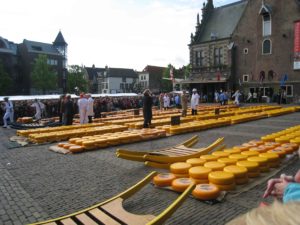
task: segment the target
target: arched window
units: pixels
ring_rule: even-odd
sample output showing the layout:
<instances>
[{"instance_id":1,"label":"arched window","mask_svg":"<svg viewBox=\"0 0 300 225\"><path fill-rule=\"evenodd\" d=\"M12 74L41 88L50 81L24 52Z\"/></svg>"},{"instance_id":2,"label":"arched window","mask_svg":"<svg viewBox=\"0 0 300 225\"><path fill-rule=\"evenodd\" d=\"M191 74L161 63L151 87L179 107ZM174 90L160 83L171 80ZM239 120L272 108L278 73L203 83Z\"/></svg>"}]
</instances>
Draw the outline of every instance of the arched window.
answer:
<instances>
[{"instance_id":1,"label":"arched window","mask_svg":"<svg viewBox=\"0 0 300 225\"><path fill-rule=\"evenodd\" d=\"M273 80L274 76L274 71L273 70L269 70L268 73L268 79L269 81Z\"/></svg>"},{"instance_id":2,"label":"arched window","mask_svg":"<svg viewBox=\"0 0 300 225\"><path fill-rule=\"evenodd\" d=\"M262 46L262 54L271 54L271 40L267 39L263 41Z\"/></svg>"}]
</instances>

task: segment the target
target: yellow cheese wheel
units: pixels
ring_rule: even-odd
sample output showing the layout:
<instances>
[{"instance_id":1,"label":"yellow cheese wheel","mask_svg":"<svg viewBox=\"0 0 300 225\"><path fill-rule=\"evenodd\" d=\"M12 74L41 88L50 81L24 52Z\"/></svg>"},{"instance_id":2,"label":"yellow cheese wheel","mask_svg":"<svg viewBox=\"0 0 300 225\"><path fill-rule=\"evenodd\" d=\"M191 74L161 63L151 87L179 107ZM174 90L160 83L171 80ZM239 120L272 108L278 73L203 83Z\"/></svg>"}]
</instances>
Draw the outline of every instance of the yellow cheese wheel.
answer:
<instances>
[{"instance_id":1,"label":"yellow cheese wheel","mask_svg":"<svg viewBox=\"0 0 300 225\"><path fill-rule=\"evenodd\" d=\"M161 173L157 175L153 178L153 183L158 186L161 187L171 186L173 180L176 179L175 175L171 173Z\"/></svg>"},{"instance_id":2,"label":"yellow cheese wheel","mask_svg":"<svg viewBox=\"0 0 300 225\"><path fill-rule=\"evenodd\" d=\"M236 159L228 158L222 158L218 159L218 162L224 163L226 166L231 165L235 165L237 161Z\"/></svg>"},{"instance_id":3,"label":"yellow cheese wheel","mask_svg":"<svg viewBox=\"0 0 300 225\"><path fill-rule=\"evenodd\" d=\"M247 174L249 178L255 178L260 176L260 171L256 171L258 172L248 172L248 174Z\"/></svg>"},{"instance_id":4,"label":"yellow cheese wheel","mask_svg":"<svg viewBox=\"0 0 300 225\"><path fill-rule=\"evenodd\" d=\"M276 138L275 137L275 142L282 143L289 143L291 138L287 136L281 136Z\"/></svg>"},{"instance_id":5,"label":"yellow cheese wheel","mask_svg":"<svg viewBox=\"0 0 300 225\"><path fill-rule=\"evenodd\" d=\"M64 143L63 148L68 149L72 146L76 145L74 144L65 144Z\"/></svg>"},{"instance_id":6,"label":"yellow cheese wheel","mask_svg":"<svg viewBox=\"0 0 300 225\"><path fill-rule=\"evenodd\" d=\"M174 163L170 165L170 171L175 174L188 174L189 169L191 168L191 164L183 162L177 162L179 163Z\"/></svg>"},{"instance_id":7,"label":"yellow cheese wheel","mask_svg":"<svg viewBox=\"0 0 300 225\"><path fill-rule=\"evenodd\" d=\"M206 160L199 158L193 158L189 159L185 162L191 164L192 167L199 166L203 166L206 161Z\"/></svg>"},{"instance_id":8,"label":"yellow cheese wheel","mask_svg":"<svg viewBox=\"0 0 300 225\"><path fill-rule=\"evenodd\" d=\"M248 157L248 156L240 154L233 154L229 156L229 158L234 159L236 159L238 161L242 161L247 159Z\"/></svg>"},{"instance_id":9,"label":"yellow cheese wheel","mask_svg":"<svg viewBox=\"0 0 300 225\"><path fill-rule=\"evenodd\" d=\"M262 146L257 146L259 147L253 147L248 150L251 151L255 151L261 153L263 153L267 151L267 148L266 148Z\"/></svg>"},{"instance_id":10,"label":"yellow cheese wheel","mask_svg":"<svg viewBox=\"0 0 300 225\"><path fill-rule=\"evenodd\" d=\"M267 158L268 159L268 163L269 162L279 161L279 157L278 154L274 153L261 153L260 155L259 153L259 157Z\"/></svg>"},{"instance_id":11,"label":"yellow cheese wheel","mask_svg":"<svg viewBox=\"0 0 300 225\"><path fill-rule=\"evenodd\" d=\"M232 173L220 171L215 171L210 173L209 174L208 178L210 182L211 183L216 184L227 185L225 184L230 184L234 183L234 175Z\"/></svg>"},{"instance_id":12,"label":"yellow cheese wheel","mask_svg":"<svg viewBox=\"0 0 300 225\"><path fill-rule=\"evenodd\" d=\"M226 165L226 164L220 162L214 161L210 162L206 162L204 165L204 167L209 168L213 171L222 171L223 169Z\"/></svg>"},{"instance_id":13,"label":"yellow cheese wheel","mask_svg":"<svg viewBox=\"0 0 300 225\"><path fill-rule=\"evenodd\" d=\"M239 149L224 149L223 151L228 153L231 154L237 154L241 153L241 150Z\"/></svg>"},{"instance_id":14,"label":"yellow cheese wheel","mask_svg":"<svg viewBox=\"0 0 300 225\"><path fill-rule=\"evenodd\" d=\"M212 155L214 155L218 157L219 158L225 158L229 156L230 154L231 153L220 151L215 151L217 152L213 152Z\"/></svg>"},{"instance_id":15,"label":"yellow cheese wheel","mask_svg":"<svg viewBox=\"0 0 300 225\"><path fill-rule=\"evenodd\" d=\"M255 151L245 151L240 154L243 155L244 155L248 157L257 156L259 155L259 152Z\"/></svg>"},{"instance_id":16,"label":"yellow cheese wheel","mask_svg":"<svg viewBox=\"0 0 300 225\"><path fill-rule=\"evenodd\" d=\"M198 167L193 167L189 169L189 173L190 177L197 179L208 179L208 175L211 171L212 173L212 169L204 167L205 166L196 166Z\"/></svg>"},{"instance_id":17,"label":"yellow cheese wheel","mask_svg":"<svg viewBox=\"0 0 300 225\"><path fill-rule=\"evenodd\" d=\"M63 142L62 143L58 143L58 147L62 147L67 143Z\"/></svg>"},{"instance_id":18,"label":"yellow cheese wheel","mask_svg":"<svg viewBox=\"0 0 300 225\"><path fill-rule=\"evenodd\" d=\"M268 162L268 160L266 158L254 156L255 157L250 157L246 160L253 162L257 162L258 163L260 167L267 166Z\"/></svg>"},{"instance_id":19,"label":"yellow cheese wheel","mask_svg":"<svg viewBox=\"0 0 300 225\"><path fill-rule=\"evenodd\" d=\"M237 149L241 151L241 152L246 151L250 148L245 146L239 145L241 146L234 146L233 149Z\"/></svg>"},{"instance_id":20,"label":"yellow cheese wheel","mask_svg":"<svg viewBox=\"0 0 300 225\"><path fill-rule=\"evenodd\" d=\"M280 158L284 158L286 154L285 150L283 149L272 149L274 150L269 150L268 153L273 153L277 154Z\"/></svg>"},{"instance_id":21,"label":"yellow cheese wheel","mask_svg":"<svg viewBox=\"0 0 300 225\"><path fill-rule=\"evenodd\" d=\"M265 166L261 166L260 169L261 174L262 173L266 173L270 171L269 166L269 165Z\"/></svg>"},{"instance_id":22,"label":"yellow cheese wheel","mask_svg":"<svg viewBox=\"0 0 300 225\"><path fill-rule=\"evenodd\" d=\"M247 168L248 172L255 172L259 171L259 164L256 162L251 162L246 160L244 161L239 161L235 164L238 166Z\"/></svg>"},{"instance_id":23,"label":"yellow cheese wheel","mask_svg":"<svg viewBox=\"0 0 300 225\"><path fill-rule=\"evenodd\" d=\"M189 174L174 174L176 178L189 178Z\"/></svg>"},{"instance_id":24,"label":"yellow cheese wheel","mask_svg":"<svg viewBox=\"0 0 300 225\"><path fill-rule=\"evenodd\" d=\"M235 183L231 183L233 184L224 184L226 185L222 184L224 185L218 184L214 184L220 189L218 190L225 191L230 191L235 190L236 186Z\"/></svg>"},{"instance_id":25,"label":"yellow cheese wheel","mask_svg":"<svg viewBox=\"0 0 300 225\"><path fill-rule=\"evenodd\" d=\"M200 156L200 158L206 160L206 162L215 161L219 160L218 159L218 156L212 155L204 155Z\"/></svg>"},{"instance_id":26,"label":"yellow cheese wheel","mask_svg":"<svg viewBox=\"0 0 300 225\"><path fill-rule=\"evenodd\" d=\"M192 194L195 198L202 200L210 200L217 199L220 194L220 190L219 189L216 185L212 184L198 184L193 191Z\"/></svg>"},{"instance_id":27,"label":"yellow cheese wheel","mask_svg":"<svg viewBox=\"0 0 300 225\"><path fill-rule=\"evenodd\" d=\"M173 190L180 192L184 192L187 187L191 184L195 182L191 180L193 179L187 178L177 178L172 181L172 186Z\"/></svg>"},{"instance_id":28,"label":"yellow cheese wheel","mask_svg":"<svg viewBox=\"0 0 300 225\"><path fill-rule=\"evenodd\" d=\"M287 146L283 147L285 146L281 146L274 149L283 149L286 153L287 154L292 154L294 151L295 150L291 147Z\"/></svg>"},{"instance_id":29,"label":"yellow cheese wheel","mask_svg":"<svg viewBox=\"0 0 300 225\"><path fill-rule=\"evenodd\" d=\"M249 181L248 177L246 176L247 177L239 178L235 179L235 183L238 185L242 185L248 183Z\"/></svg>"},{"instance_id":30,"label":"yellow cheese wheel","mask_svg":"<svg viewBox=\"0 0 300 225\"><path fill-rule=\"evenodd\" d=\"M261 137L261 140L265 142L273 142L275 139L275 137L271 135L268 135Z\"/></svg>"},{"instance_id":31,"label":"yellow cheese wheel","mask_svg":"<svg viewBox=\"0 0 300 225\"><path fill-rule=\"evenodd\" d=\"M300 145L300 138L294 138L296 139L292 139L291 138L290 143L294 143L298 145Z\"/></svg>"},{"instance_id":32,"label":"yellow cheese wheel","mask_svg":"<svg viewBox=\"0 0 300 225\"><path fill-rule=\"evenodd\" d=\"M208 184L209 183L208 179L199 179L191 178L195 183L196 184Z\"/></svg>"},{"instance_id":33,"label":"yellow cheese wheel","mask_svg":"<svg viewBox=\"0 0 300 225\"><path fill-rule=\"evenodd\" d=\"M294 151L298 150L299 147L298 144L294 143L287 143L280 145L283 147L292 147Z\"/></svg>"},{"instance_id":34,"label":"yellow cheese wheel","mask_svg":"<svg viewBox=\"0 0 300 225\"><path fill-rule=\"evenodd\" d=\"M247 173L248 171L246 167L232 165L230 166L226 166L224 169L225 172L231 173L233 174L235 178L242 178L247 176Z\"/></svg>"},{"instance_id":35,"label":"yellow cheese wheel","mask_svg":"<svg viewBox=\"0 0 300 225\"><path fill-rule=\"evenodd\" d=\"M85 149L81 146L75 145L76 146L72 146L69 148L69 152L70 151L73 153L81 152Z\"/></svg>"},{"instance_id":36,"label":"yellow cheese wheel","mask_svg":"<svg viewBox=\"0 0 300 225\"><path fill-rule=\"evenodd\" d=\"M76 144L76 141L82 139L80 138L71 138L70 140L69 138L69 143Z\"/></svg>"},{"instance_id":37,"label":"yellow cheese wheel","mask_svg":"<svg viewBox=\"0 0 300 225\"><path fill-rule=\"evenodd\" d=\"M82 144L83 146L89 148L90 147L94 147L95 143L93 140L91 141L83 141Z\"/></svg>"}]
</instances>

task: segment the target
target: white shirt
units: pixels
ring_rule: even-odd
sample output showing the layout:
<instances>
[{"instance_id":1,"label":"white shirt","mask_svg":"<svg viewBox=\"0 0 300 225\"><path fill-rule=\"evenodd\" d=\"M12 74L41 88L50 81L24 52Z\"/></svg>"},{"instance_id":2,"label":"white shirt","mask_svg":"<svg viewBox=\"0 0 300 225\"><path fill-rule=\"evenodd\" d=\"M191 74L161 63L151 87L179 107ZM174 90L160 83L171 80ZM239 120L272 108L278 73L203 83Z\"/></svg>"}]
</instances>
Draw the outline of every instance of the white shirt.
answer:
<instances>
[{"instance_id":1,"label":"white shirt","mask_svg":"<svg viewBox=\"0 0 300 225\"><path fill-rule=\"evenodd\" d=\"M78 104L77 102L79 109L79 111L84 110L86 111L88 108L88 100L85 98L81 98L78 100Z\"/></svg>"},{"instance_id":2,"label":"white shirt","mask_svg":"<svg viewBox=\"0 0 300 225\"><path fill-rule=\"evenodd\" d=\"M37 113L38 111L40 113L45 107L45 105L41 102L34 102L31 106L31 107L35 107Z\"/></svg>"},{"instance_id":3,"label":"white shirt","mask_svg":"<svg viewBox=\"0 0 300 225\"><path fill-rule=\"evenodd\" d=\"M197 107L199 103L200 95L199 97L198 93L193 93L191 99L191 108L193 109L197 109Z\"/></svg>"},{"instance_id":4,"label":"white shirt","mask_svg":"<svg viewBox=\"0 0 300 225\"><path fill-rule=\"evenodd\" d=\"M93 104L94 106L94 101L92 97L91 96L88 100L88 104L87 115L89 116L93 116L94 115Z\"/></svg>"},{"instance_id":5,"label":"white shirt","mask_svg":"<svg viewBox=\"0 0 300 225\"><path fill-rule=\"evenodd\" d=\"M169 96L164 96L163 101L164 99L164 107L169 107L170 105L170 100Z\"/></svg>"}]
</instances>

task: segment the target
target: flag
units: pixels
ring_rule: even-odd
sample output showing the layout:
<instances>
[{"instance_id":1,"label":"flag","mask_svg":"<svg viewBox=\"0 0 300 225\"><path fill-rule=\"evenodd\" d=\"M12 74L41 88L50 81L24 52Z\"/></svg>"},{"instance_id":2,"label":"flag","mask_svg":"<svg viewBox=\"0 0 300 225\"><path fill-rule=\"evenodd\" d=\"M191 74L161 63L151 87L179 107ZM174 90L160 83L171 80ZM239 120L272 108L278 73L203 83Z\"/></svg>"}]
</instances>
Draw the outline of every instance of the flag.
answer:
<instances>
[{"instance_id":1,"label":"flag","mask_svg":"<svg viewBox=\"0 0 300 225\"><path fill-rule=\"evenodd\" d=\"M170 78L174 84L174 81L175 83L173 71L173 67L171 65L170 72Z\"/></svg>"},{"instance_id":2,"label":"flag","mask_svg":"<svg viewBox=\"0 0 300 225\"><path fill-rule=\"evenodd\" d=\"M284 74L280 82L280 87L286 86L285 85L285 84L288 79L288 75L286 74Z\"/></svg>"}]
</instances>

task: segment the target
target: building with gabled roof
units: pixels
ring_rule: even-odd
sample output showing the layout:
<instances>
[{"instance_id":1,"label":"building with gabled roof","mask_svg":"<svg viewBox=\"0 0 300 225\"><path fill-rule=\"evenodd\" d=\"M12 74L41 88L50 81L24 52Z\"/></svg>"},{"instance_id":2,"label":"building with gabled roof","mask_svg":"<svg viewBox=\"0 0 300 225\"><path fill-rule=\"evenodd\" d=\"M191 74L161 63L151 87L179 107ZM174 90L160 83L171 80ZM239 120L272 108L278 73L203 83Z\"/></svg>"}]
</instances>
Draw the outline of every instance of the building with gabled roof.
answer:
<instances>
[{"instance_id":1,"label":"building with gabled roof","mask_svg":"<svg viewBox=\"0 0 300 225\"><path fill-rule=\"evenodd\" d=\"M166 68L167 67L161 67L157 66L147 65L143 70L143 71L138 73L139 75L139 83L138 81L140 92L144 90L144 89L148 89L153 93L159 93L161 90L163 74Z\"/></svg>"}]
</instances>

